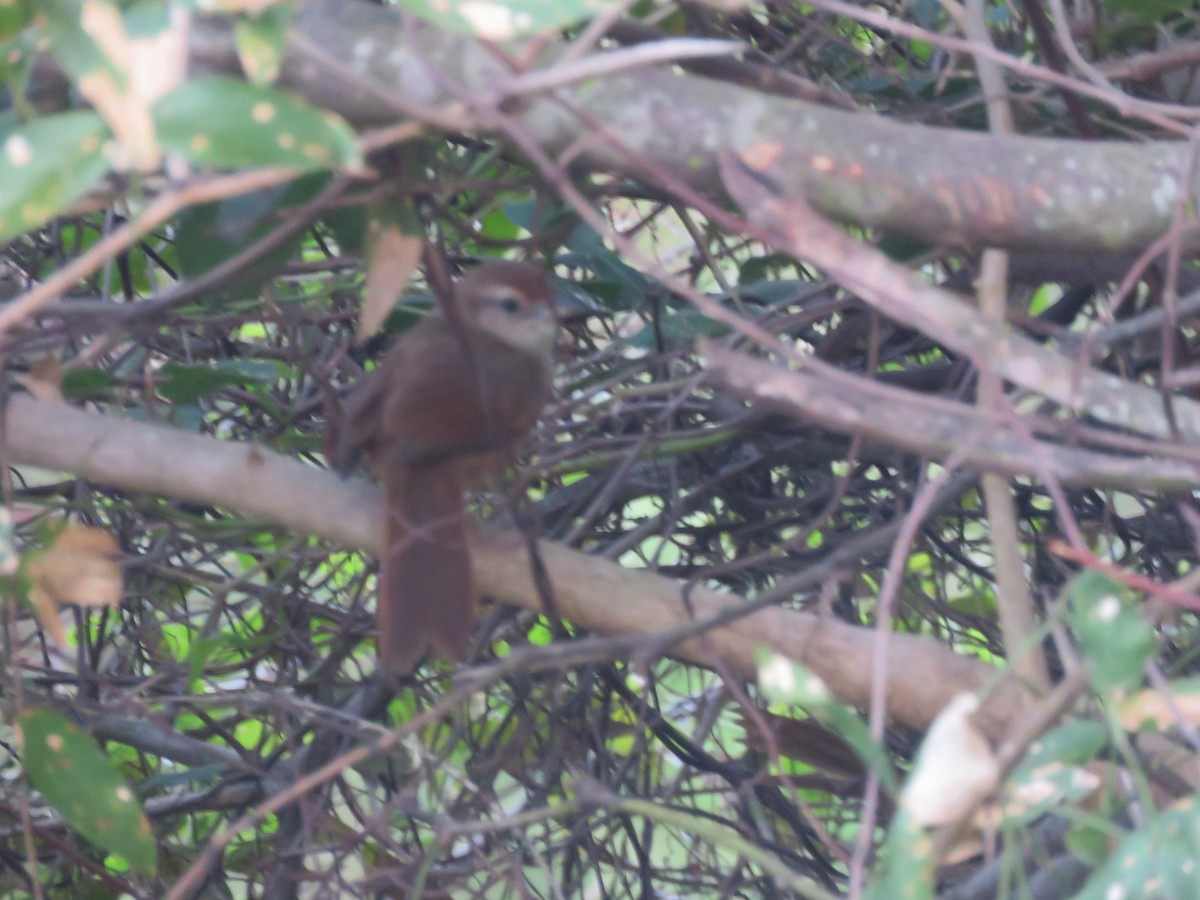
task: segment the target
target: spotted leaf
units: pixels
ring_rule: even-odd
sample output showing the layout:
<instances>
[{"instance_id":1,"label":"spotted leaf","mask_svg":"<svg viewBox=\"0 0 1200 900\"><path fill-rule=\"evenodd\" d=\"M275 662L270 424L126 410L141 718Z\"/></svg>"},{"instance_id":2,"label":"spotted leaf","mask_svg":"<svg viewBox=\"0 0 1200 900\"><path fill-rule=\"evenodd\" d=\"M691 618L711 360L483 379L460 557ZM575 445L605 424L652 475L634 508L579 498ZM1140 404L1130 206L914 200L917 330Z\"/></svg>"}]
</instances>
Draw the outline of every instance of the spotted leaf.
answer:
<instances>
[{"instance_id":1,"label":"spotted leaf","mask_svg":"<svg viewBox=\"0 0 1200 900\"><path fill-rule=\"evenodd\" d=\"M314 108L287 94L227 77L215 77L189 81L158 101L152 111L162 147L199 165L222 169L279 166L305 170L359 167L361 162L352 130L340 118Z\"/></svg>"},{"instance_id":2,"label":"spotted leaf","mask_svg":"<svg viewBox=\"0 0 1200 900\"><path fill-rule=\"evenodd\" d=\"M117 772L110 759L102 753L89 735L56 712L45 709L29 709L18 718L17 723L25 769L31 783L73 829L99 847L122 856L134 867L152 873L156 863L156 845L147 819L133 792Z\"/></svg>"},{"instance_id":3,"label":"spotted leaf","mask_svg":"<svg viewBox=\"0 0 1200 900\"><path fill-rule=\"evenodd\" d=\"M108 129L94 112L80 111L42 118L17 128L7 129L0 127L0 242L35 228L63 210L93 187L107 172L109 164L104 152L104 144L109 135Z\"/></svg>"}]
</instances>

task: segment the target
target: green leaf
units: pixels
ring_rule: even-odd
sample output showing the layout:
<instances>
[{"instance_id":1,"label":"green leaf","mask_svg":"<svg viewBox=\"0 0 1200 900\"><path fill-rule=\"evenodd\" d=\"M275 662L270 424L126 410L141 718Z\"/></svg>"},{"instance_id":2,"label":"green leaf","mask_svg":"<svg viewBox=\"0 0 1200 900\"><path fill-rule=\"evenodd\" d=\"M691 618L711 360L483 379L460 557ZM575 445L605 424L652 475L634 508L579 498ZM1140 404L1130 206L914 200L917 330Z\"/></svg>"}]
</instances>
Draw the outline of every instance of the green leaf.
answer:
<instances>
[{"instance_id":1,"label":"green leaf","mask_svg":"<svg viewBox=\"0 0 1200 900\"><path fill-rule=\"evenodd\" d=\"M31 783L77 832L104 849L125 857L132 867L153 873L156 863L156 844L147 819L130 788L119 775L108 757L102 753L89 735L56 712L44 709L29 709L18 718L24 764Z\"/></svg>"},{"instance_id":2,"label":"green leaf","mask_svg":"<svg viewBox=\"0 0 1200 900\"><path fill-rule=\"evenodd\" d=\"M1100 866L1110 857L1110 832L1091 823L1075 823L1068 832L1065 839L1066 845L1076 857L1096 867Z\"/></svg>"},{"instance_id":3,"label":"green leaf","mask_svg":"<svg viewBox=\"0 0 1200 900\"><path fill-rule=\"evenodd\" d=\"M164 365L161 370L164 380L158 385L158 392L172 403L189 404L229 386L242 386L266 382L278 377L278 369L273 362L246 360L222 360L208 365L186 365L171 363Z\"/></svg>"},{"instance_id":4,"label":"green leaf","mask_svg":"<svg viewBox=\"0 0 1200 900\"><path fill-rule=\"evenodd\" d=\"M244 71L252 84L263 86L273 83L280 72L288 29L292 19L293 10L290 5L277 5L266 9L256 17L239 19L235 31L237 52Z\"/></svg>"},{"instance_id":5,"label":"green leaf","mask_svg":"<svg viewBox=\"0 0 1200 900\"><path fill-rule=\"evenodd\" d=\"M1192 9L1192 0L1108 0L1105 4L1110 14L1120 14L1148 24L1157 24L1169 16L1182 14Z\"/></svg>"},{"instance_id":6,"label":"green leaf","mask_svg":"<svg viewBox=\"0 0 1200 900\"><path fill-rule=\"evenodd\" d=\"M586 251L570 251L559 254L555 259L556 263L574 268L585 268L595 273L596 279L583 283L589 292L610 307L626 309L642 304L650 293L663 294L663 289L623 261L615 254L606 248L599 246ZM581 229L576 228L574 235L578 235Z\"/></svg>"},{"instance_id":7,"label":"green leaf","mask_svg":"<svg viewBox=\"0 0 1200 900\"><path fill-rule=\"evenodd\" d=\"M867 900L932 900L934 877L931 849L933 845L924 831L907 811L901 809L891 823L887 839L880 855L880 863L864 895Z\"/></svg>"},{"instance_id":8,"label":"green leaf","mask_svg":"<svg viewBox=\"0 0 1200 900\"><path fill-rule=\"evenodd\" d=\"M367 211L363 204L336 208L324 213L321 220L331 232L339 250L344 255L364 255L367 230Z\"/></svg>"},{"instance_id":9,"label":"green leaf","mask_svg":"<svg viewBox=\"0 0 1200 900\"><path fill-rule=\"evenodd\" d=\"M104 396L113 385L113 377L106 371L96 368L70 369L64 373L61 385L61 390L66 399L86 399Z\"/></svg>"},{"instance_id":10,"label":"green leaf","mask_svg":"<svg viewBox=\"0 0 1200 900\"><path fill-rule=\"evenodd\" d=\"M1193 795L1178 805L1155 816L1148 825L1127 834L1114 850L1110 851L1106 865L1096 872L1082 891L1076 895L1077 900L1105 900L1112 897L1190 898L1197 896L1196 848L1200 843L1200 810Z\"/></svg>"},{"instance_id":11,"label":"green leaf","mask_svg":"<svg viewBox=\"0 0 1200 900\"><path fill-rule=\"evenodd\" d=\"M289 184L252 192L212 203L190 207L179 215L175 244L181 274L190 279L199 277L249 247L278 227L290 208L308 202L327 184L328 173L306 175ZM263 253L226 282L221 290L210 292L207 298L213 301L251 297L288 261L303 243L304 235L299 234Z\"/></svg>"},{"instance_id":12,"label":"green leaf","mask_svg":"<svg viewBox=\"0 0 1200 900\"><path fill-rule=\"evenodd\" d=\"M736 293L740 297L753 299L761 303L770 305L798 298L806 291L812 292L815 286L814 282L795 279L772 278L763 280L739 282ZM722 301L731 299L731 295L724 294L719 297Z\"/></svg>"},{"instance_id":13,"label":"green leaf","mask_svg":"<svg viewBox=\"0 0 1200 900\"><path fill-rule=\"evenodd\" d=\"M1100 690L1131 690L1140 684L1145 663L1156 646L1154 631L1141 615L1139 608L1130 602L1120 585L1098 572L1086 571L1076 577L1065 589L1069 600L1070 618L1085 656L1091 664L1093 684Z\"/></svg>"},{"instance_id":14,"label":"green leaf","mask_svg":"<svg viewBox=\"0 0 1200 900\"><path fill-rule=\"evenodd\" d=\"M450 4L442 0L402 0L401 6L414 14L448 30L469 34L491 41L505 41L522 35L547 32L563 28L590 17L615 4L604 0L463 0Z\"/></svg>"},{"instance_id":15,"label":"green leaf","mask_svg":"<svg viewBox=\"0 0 1200 900\"><path fill-rule=\"evenodd\" d=\"M31 0L0 0L0 39L6 39L21 32L32 18L33 10Z\"/></svg>"},{"instance_id":16,"label":"green leaf","mask_svg":"<svg viewBox=\"0 0 1200 900\"><path fill-rule=\"evenodd\" d=\"M652 351L658 350L661 342L662 349L669 350L688 346L700 337L719 337L729 333L729 327L713 320L694 309L689 307L663 316L655 323L648 324L630 339L631 346Z\"/></svg>"},{"instance_id":17,"label":"green leaf","mask_svg":"<svg viewBox=\"0 0 1200 900\"><path fill-rule=\"evenodd\" d=\"M353 131L340 118L312 107L292 96L264 87L256 87L236 79L220 76L188 81L155 103L153 114L159 140L165 149L200 165L229 169L269 166L291 167L302 170L360 167L361 161Z\"/></svg>"},{"instance_id":18,"label":"green leaf","mask_svg":"<svg viewBox=\"0 0 1200 900\"><path fill-rule=\"evenodd\" d=\"M742 286L758 281L778 280L778 273L788 269L795 270L796 264L794 258L782 253L768 253L763 255L749 258L740 265L738 278L739 292L746 293Z\"/></svg>"},{"instance_id":19,"label":"green leaf","mask_svg":"<svg viewBox=\"0 0 1200 900\"><path fill-rule=\"evenodd\" d=\"M28 231L44 223L82 196L105 175L109 167L103 148L109 131L99 117L91 111L79 111L40 119L21 127L0 131L0 241Z\"/></svg>"}]
</instances>

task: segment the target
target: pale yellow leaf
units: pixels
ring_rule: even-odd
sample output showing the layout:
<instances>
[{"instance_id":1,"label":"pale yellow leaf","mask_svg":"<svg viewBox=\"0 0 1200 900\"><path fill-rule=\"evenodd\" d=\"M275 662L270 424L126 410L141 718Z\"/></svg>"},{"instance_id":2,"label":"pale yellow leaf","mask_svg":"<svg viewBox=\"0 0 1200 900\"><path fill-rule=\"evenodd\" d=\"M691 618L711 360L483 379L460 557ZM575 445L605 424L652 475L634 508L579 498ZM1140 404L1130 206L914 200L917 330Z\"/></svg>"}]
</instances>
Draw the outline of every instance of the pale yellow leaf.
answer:
<instances>
[{"instance_id":1,"label":"pale yellow leaf","mask_svg":"<svg viewBox=\"0 0 1200 900\"><path fill-rule=\"evenodd\" d=\"M975 807L996 788L999 777L999 767L989 744L970 717L979 707L978 697L964 692L951 700L933 722L921 746L915 767L902 792L901 805L922 825L927 827L952 823Z\"/></svg>"},{"instance_id":2,"label":"pale yellow leaf","mask_svg":"<svg viewBox=\"0 0 1200 900\"><path fill-rule=\"evenodd\" d=\"M168 27L149 35L133 37L128 34L119 8L110 0L84 0L80 24L107 58L108 68L98 68L80 76L77 83L80 91L92 104L117 136L117 148L113 161L115 167L147 172L156 170L163 156L156 136L151 113L152 104L182 82L186 75L187 46L191 15L180 4L172 5Z\"/></svg>"},{"instance_id":3,"label":"pale yellow leaf","mask_svg":"<svg viewBox=\"0 0 1200 900\"><path fill-rule=\"evenodd\" d=\"M120 602L123 592L123 579L120 561L120 549L115 539L106 531L71 522L58 535L51 547L28 564L27 571L33 583L31 602L42 626L60 646L64 637L55 606L69 603L84 606L115 606Z\"/></svg>"}]
</instances>

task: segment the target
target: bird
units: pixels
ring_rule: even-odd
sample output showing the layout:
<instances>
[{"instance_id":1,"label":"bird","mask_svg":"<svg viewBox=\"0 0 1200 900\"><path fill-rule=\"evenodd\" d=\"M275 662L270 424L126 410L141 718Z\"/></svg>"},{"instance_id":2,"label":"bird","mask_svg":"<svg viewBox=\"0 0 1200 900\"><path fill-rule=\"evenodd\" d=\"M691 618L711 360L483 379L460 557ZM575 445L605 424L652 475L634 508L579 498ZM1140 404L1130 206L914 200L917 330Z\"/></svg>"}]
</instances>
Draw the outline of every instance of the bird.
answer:
<instances>
[{"instance_id":1,"label":"bird","mask_svg":"<svg viewBox=\"0 0 1200 900\"><path fill-rule=\"evenodd\" d=\"M378 578L377 649L381 671L393 677L410 674L430 650L445 659L463 659L470 647L476 602L466 530L464 492L481 478L508 466L539 416L550 392L553 355L558 331L551 288L544 272L530 263L491 259L470 270L450 291L451 310L439 308L400 336L375 368L354 384L326 429L325 456L332 467L345 475L364 459L381 479L386 497L384 546Z\"/></svg>"}]
</instances>

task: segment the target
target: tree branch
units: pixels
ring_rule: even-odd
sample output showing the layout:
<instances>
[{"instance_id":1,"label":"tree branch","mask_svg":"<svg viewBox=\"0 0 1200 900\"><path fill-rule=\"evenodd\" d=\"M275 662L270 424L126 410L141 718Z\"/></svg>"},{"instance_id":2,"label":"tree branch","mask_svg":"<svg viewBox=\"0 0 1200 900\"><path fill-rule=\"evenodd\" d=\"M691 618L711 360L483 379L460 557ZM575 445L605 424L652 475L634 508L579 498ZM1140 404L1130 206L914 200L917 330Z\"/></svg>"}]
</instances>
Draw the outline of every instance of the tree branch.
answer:
<instances>
[{"instance_id":1,"label":"tree branch","mask_svg":"<svg viewBox=\"0 0 1200 900\"><path fill-rule=\"evenodd\" d=\"M185 499L272 521L290 530L377 553L382 541L382 503L377 487L362 479L344 480L329 472L259 447L83 411L18 395L10 399L5 418L7 462L65 471L111 487ZM608 634L652 634L716 614L742 601L733 595L696 585L685 593L685 584L642 570L629 569L553 542L539 545L560 614L582 628ZM873 632L826 617L770 607L671 648L672 656L707 667L719 663L740 678L755 678L758 653L765 648L808 665L842 702L864 708L868 700L873 666ZM912 727L924 728L956 693L996 684L1001 673L996 668L955 653L932 638L898 634L890 637L887 686L889 716ZM476 582L487 597L539 612L543 608L521 537L513 533L484 528L472 537ZM1003 735L1024 702L1017 687L1003 683L993 691L982 715L983 728L996 737Z\"/></svg>"},{"instance_id":2,"label":"tree branch","mask_svg":"<svg viewBox=\"0 0 1200 900\"><path fill-rule=\"evenodd\" d=\"M1186 142L1119 143L992 135L893 122L878 117L829 108L663 68L652 68L560 86L551 95L517 101L504 86L522 82L503 58L479 42L419 25L393 8L346 0L308 0L296 21L300 33L341 64L342 78L294 45L284 67L284 84L360 126L395 122L399 108L418 118L450 102L487 107L511 101L523 125L547 153L577 152L593 166L645 175L644 164L677 172L693 186L708 190L719 184L716 155L720 148L771 145L778 149L769 170L786 198L803 199L833 218L953 245L982 244L1006 249L1123 251L1143 248L1168 230L1174 206L1196 189L1185 181ZM202 67L239 71L228 26L202 19L196 30L192 54ZM543 63L540 78L551 78L556 66ZM1057 74L1046 70L1035 73L1051 81ZM1189 249L1200 243L1200 235L1190 235Z\"/></svg>"}]
</instances>

